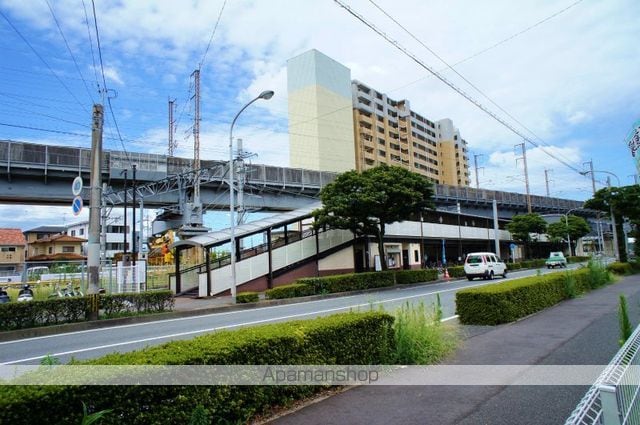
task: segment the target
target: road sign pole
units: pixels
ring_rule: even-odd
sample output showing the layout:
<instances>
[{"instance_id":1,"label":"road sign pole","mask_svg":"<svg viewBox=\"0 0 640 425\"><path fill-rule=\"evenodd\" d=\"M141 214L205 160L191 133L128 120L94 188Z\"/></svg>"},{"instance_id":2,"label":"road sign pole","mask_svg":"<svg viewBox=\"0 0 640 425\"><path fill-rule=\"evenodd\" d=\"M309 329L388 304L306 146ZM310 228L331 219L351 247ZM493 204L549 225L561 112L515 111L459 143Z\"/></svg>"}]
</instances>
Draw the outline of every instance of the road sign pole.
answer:
<instances>
[{"instance_id":1,"label":"road sign pole","mask_svg":"<svg viewBox=\"0 0 640 425\"><path fill-rule=\"evenodd\" d=\"M91 298L89 320L98 320L98 292L100 276L99 268L100 264L100 225L102 185L101 180L102 148L103 106L99 104L94 104L93 109L92 141L91 162L91 192L89 230L88 241L88 272L89 282L87 292Z\"/></svg>"}]
</instances>

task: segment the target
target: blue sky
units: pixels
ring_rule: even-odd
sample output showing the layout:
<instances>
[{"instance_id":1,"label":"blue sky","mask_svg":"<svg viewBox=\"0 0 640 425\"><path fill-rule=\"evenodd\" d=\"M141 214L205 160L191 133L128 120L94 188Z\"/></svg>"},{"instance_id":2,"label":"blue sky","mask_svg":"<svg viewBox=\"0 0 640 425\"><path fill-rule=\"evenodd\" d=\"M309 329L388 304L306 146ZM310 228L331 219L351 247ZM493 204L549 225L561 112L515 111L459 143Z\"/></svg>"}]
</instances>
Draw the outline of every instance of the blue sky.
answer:
<instances>
[{"instance_id":1,"label":"blue sky","mask_svg":"<svg viewBox=\"0 0 640 425\"><path fill-rule=\"evenodd\" d=\"M469 144L471 154L481 154L480 186L485 188L524 192L521 162L516 164L513 146L523 141L414 63L331 1L260 0L167 1L99 1L95 2L106 85L123 143L119 139L111 112L106 115L104 148L165 154L167 150L167 99L176 98L178 155L193 157L190 75L200 64L202 79L201 159L226 159L230 119L245 102L267 88L277 92L272 101L255 103L236 125L235 136L245 139L245 148L257 154L253 162L289 166L286 79L286 60L313 47L351 68L353 77L397 99L410 99L412 109L432 119L451 118ZM623 185L631 183L636 168L623 139L640 113L640 30L640 9L635 0L490 1L390 1L344 0L351 7L487 107L523 132L534 131L530 137L577 170L593 158L595 169L616 172ZM90 0L77 0L0 0L0 51L0 139L88 147L91 103L101 100L97 88L103 87ZM545 194L544 169L549 169L551 195L585 200L590 194L590 180L528 144L528 162L532 194ZM28 211L30 225L59 223L64 210L71 222L70 206L57 209L0 205L0 227L25 227L24 215ZM377 5L450 64L461 63L454 68L490 98L484 97L384 15ZM223 4L224 11L205 57L205 51Z\"/></svg>"}]
</instances>

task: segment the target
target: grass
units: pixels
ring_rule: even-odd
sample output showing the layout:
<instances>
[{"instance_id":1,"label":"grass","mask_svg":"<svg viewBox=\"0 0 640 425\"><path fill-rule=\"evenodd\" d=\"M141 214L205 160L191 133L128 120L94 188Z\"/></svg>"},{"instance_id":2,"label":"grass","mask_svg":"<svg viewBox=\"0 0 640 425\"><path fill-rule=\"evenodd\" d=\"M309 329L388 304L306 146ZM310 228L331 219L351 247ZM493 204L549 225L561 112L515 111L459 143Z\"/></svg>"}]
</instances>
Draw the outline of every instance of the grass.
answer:
<instances>
[{"instance_id":1,"label":"grass","mask_svg":"<svg viewBox=\"0 0 640 425\"><path fill-rule=\"evenodd\" d=\"M417 306L407 302L394 312L395 319L394 326L396 341L396 353L395 364L434 364L455 350L458 344L459 338L455 328L439 321L442 315L440 305L435 305L432 312L428 310L422 301Z\"/></svg>"}]
</instances>

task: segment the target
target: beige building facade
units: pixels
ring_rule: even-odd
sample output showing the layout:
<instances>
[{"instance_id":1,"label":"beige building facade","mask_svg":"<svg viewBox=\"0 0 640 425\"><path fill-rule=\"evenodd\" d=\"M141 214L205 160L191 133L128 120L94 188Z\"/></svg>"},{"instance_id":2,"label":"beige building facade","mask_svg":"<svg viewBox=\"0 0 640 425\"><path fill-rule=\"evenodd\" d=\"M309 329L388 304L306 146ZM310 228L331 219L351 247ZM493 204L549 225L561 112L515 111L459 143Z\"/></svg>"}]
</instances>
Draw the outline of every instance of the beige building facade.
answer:
<instances>
[{"instance_id":1,"label":"beige building facade","mask_svg":"<svg viewBox=\"0 0 640 425\"><path fill-rule=\"evenodd\" d=\"M351 72L348 68L316 50L311 50L288 60L288 76L290 159L290 167L325 171L342 172L355 169L361 171L383 164L400 166L423 175L436 183L458 186L470 185L467 144L449 118L434 122L411 110L409 100L394 100L359 81L351 79Z\"/></svg>"}]
</instances>

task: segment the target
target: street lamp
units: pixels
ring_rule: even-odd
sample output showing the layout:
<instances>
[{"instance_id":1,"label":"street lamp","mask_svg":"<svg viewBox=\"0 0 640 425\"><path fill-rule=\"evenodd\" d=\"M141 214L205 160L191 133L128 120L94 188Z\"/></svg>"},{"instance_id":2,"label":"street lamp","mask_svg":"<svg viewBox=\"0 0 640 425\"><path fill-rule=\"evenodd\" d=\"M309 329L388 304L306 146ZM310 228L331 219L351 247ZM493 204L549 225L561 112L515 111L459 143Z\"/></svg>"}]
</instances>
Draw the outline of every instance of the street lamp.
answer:
<instances>
[{"instance_id":1,"label":"street lamp","mask_svg":"<svg viewBox=\"0 0 640 425\"><path fill-rule=\"evenodd\" d=\"M236 122L241 113L248 107L256 101L260 99L268 100L272 98L274 94L274 91L268 90L261 93L256 97L242 107L240 111L236 114L231 123L229 139L229 176L230 198L230 262L232 278L231 287L231 296L235 301L236 295L236 270L235 265L236 259L235 228L236 224L235 220L234 191L234 171L233 148L233 129Z\"/></svg>"},{"instance_id":2,"label":"street lamp","mask_svg":"<svg viewBox=\"0 0 640 425\"><path fill-rule=\"evenodd\" d=\"M569 250L569 257L573 256L572 255L572 251L570 237L570 232L568 222L568 216L571 211L582 209L582 207L577 207L575 208L570 209L564 214L565 220L565 224L567 228L567 242Z\"/></svg>"},{"instance_id":3,"label":"street lamp","mask_svg":"<svg viewBox=\"0 0 640 425\"><path fill-rule=\"evenodd\" d=\"M613 236L614 250L616 261L620 261L620 256L618 244L618 239L615 218L613 213L613 209L611 203L610 205L611 223L613 227ZM611 172L602 170L589 170L580 172L581 175L586 176L587 174L591 174L594 180L594 173L598 172L608 174L615 177L618 183L618 188L620 185L620 181L619 177L615 174ZM593 182L594 196L595 194L595 179ZM610 180L608 177L608 187L611 188Z\"/></svg>"}]
</instances>

